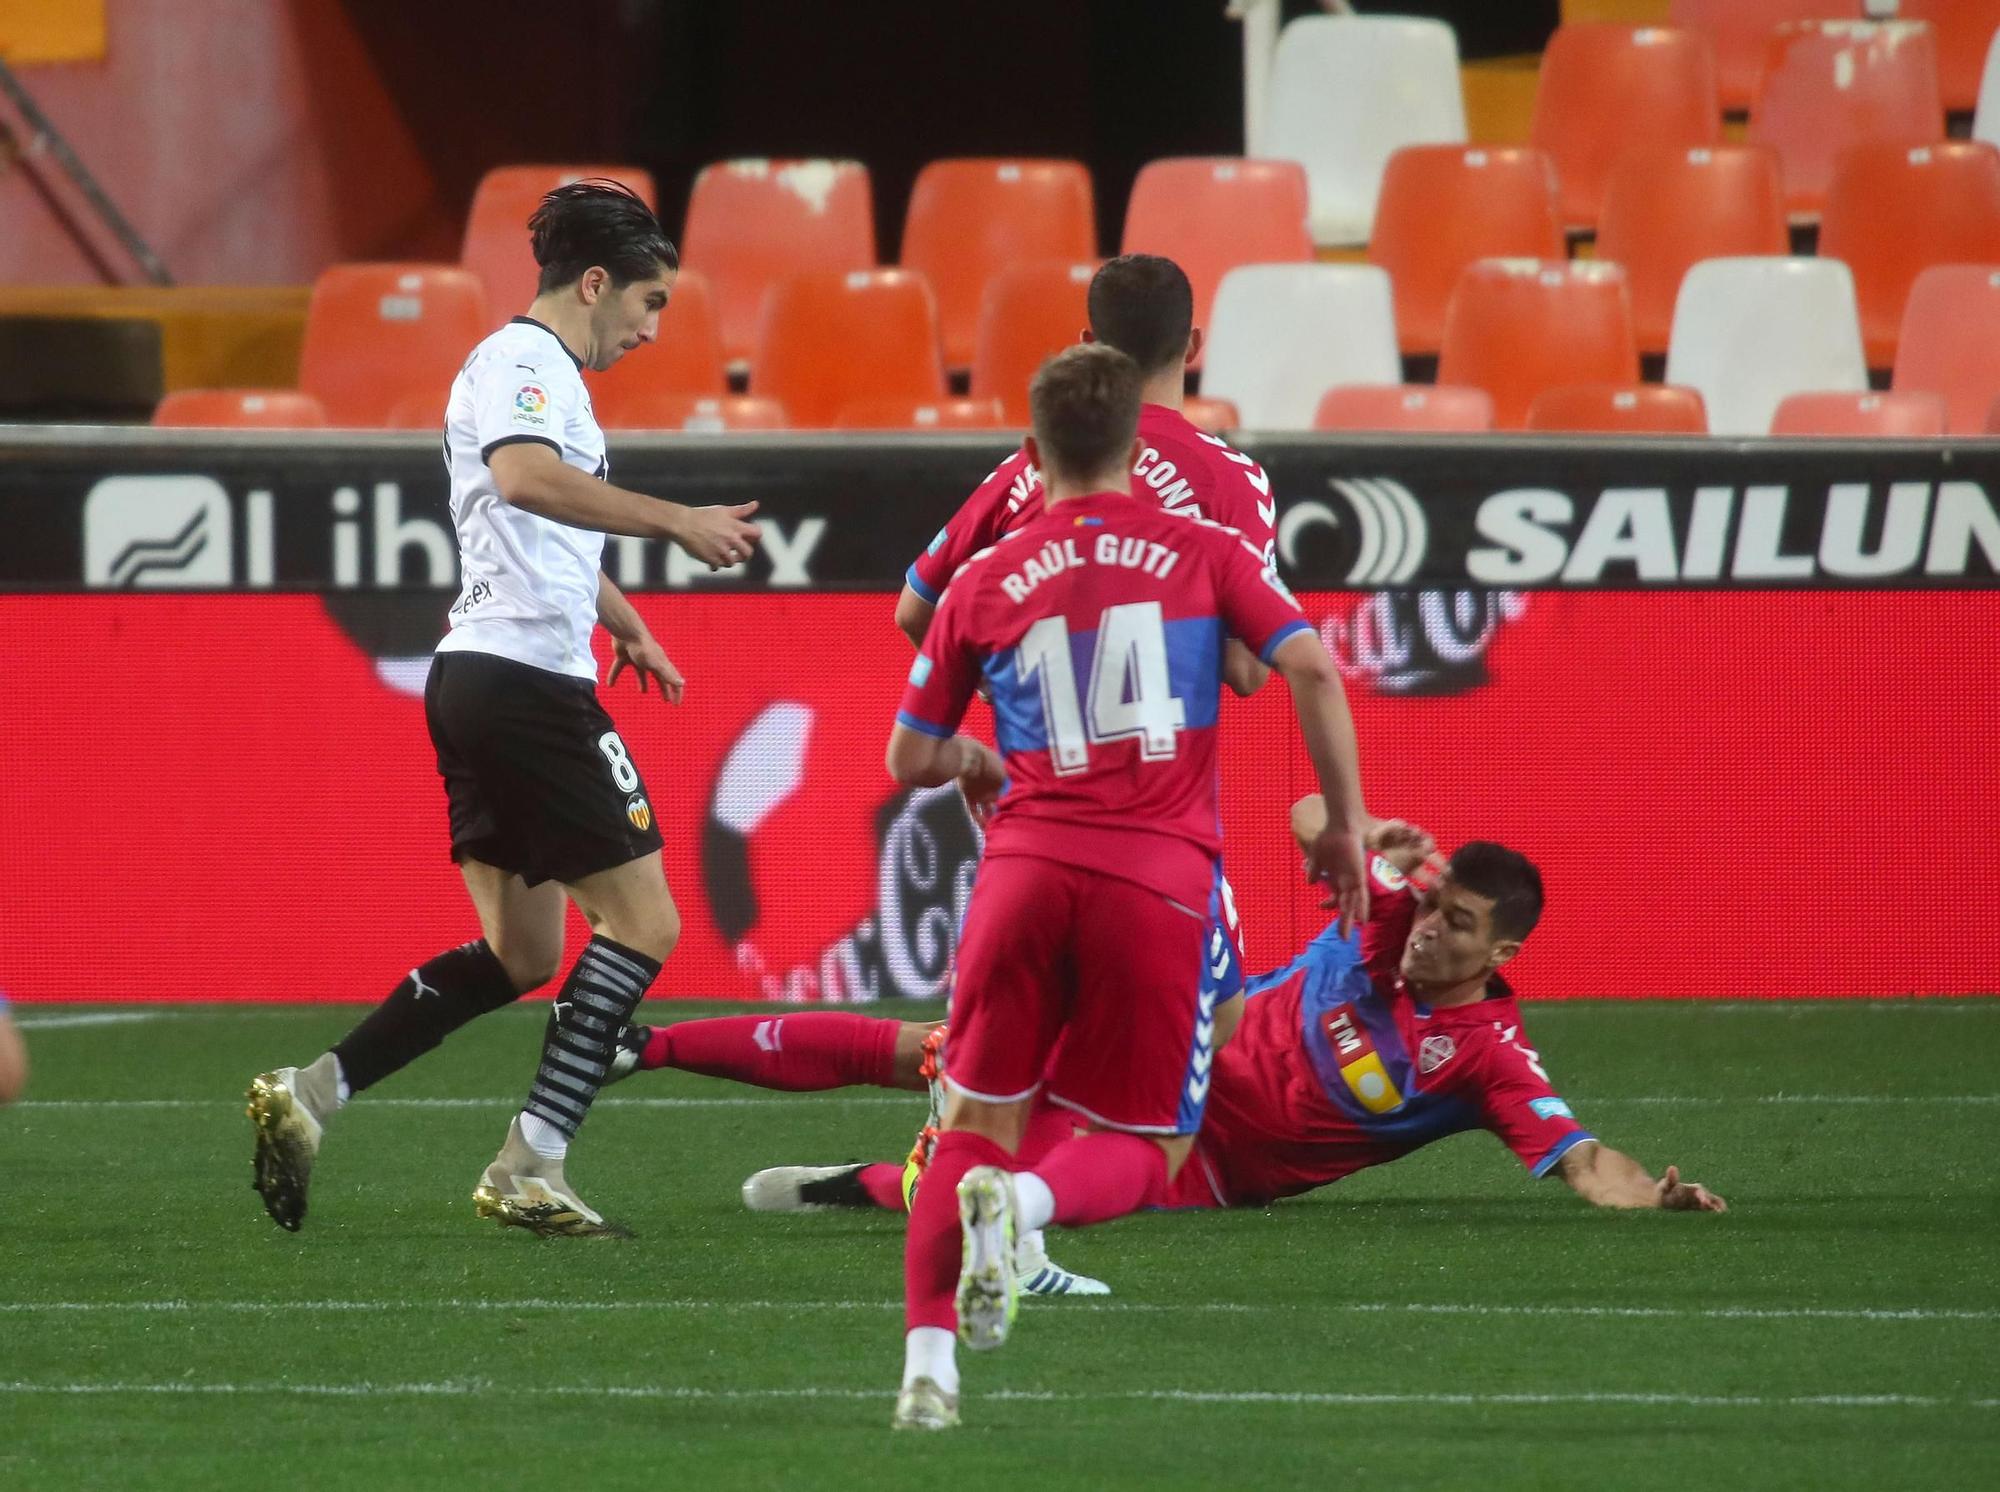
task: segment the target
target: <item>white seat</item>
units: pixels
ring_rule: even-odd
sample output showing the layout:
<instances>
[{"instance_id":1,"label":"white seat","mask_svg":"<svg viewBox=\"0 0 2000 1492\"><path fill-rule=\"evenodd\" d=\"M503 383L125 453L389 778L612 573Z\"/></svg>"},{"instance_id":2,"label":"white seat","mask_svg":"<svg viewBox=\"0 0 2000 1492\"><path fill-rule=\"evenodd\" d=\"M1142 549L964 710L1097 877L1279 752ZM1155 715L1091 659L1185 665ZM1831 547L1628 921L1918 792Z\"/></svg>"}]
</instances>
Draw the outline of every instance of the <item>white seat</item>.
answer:
<instances>
[{"instance_id":1,"label":"white seat","mask_svg":"<svg viewBox=\"0 0 2000 1492\"><path fill-rule=\"evenodd\" d=\"M1440 21L1397 17L1307 16L1291 21L1281 34L1271 77L1261 155L1299 161L1309 174L1310 226L1315 242L1325 245L1353 245L1367 242L1385 165L1392 152L1407 145L1463 143L1467 138L1455 32Z\"/></svg>"},{"instance_id":2,"label":"white seat","mask_svg":"<svg viewBox=\"0 0 2000 1492\"><path fill-rule=\"evenodd\" d=\"M1996 33L1988 48L1977 98L1972 131L1973 139L2000 146L2000 31Z\"/></svg>"},{"instance_id":3,"label":"white seat","mask_svg":"<svg viewBox=\"0 0 2000 1492\"><path fill-rule=\"evenodd\" d=\"M1788 394L1805 391L1865 392L1867 377L1853 278L1847 266L1837 260L1777 257L1705 259L1692 267L1681 282L1672 323L1665 381L1698 389L1704 400L1714 435L1764 435L1779 405Z\"/></svg>"},{"instance_id":4,"label":"white seat","mask_svg":"<svg viewBox=\"0 0 2000 1492\"><path fill-rule=\"evenodd\" d=\"M1233 402L1244 427L1275 430L1310 430L1321 395L1334 385L1396 383L1402 377L1389 276L1379 267L1347 264L1273 264L1238 267L1223 277L1213 306L1201 379L1201 394Z\"/></svg>"}]
</instances>

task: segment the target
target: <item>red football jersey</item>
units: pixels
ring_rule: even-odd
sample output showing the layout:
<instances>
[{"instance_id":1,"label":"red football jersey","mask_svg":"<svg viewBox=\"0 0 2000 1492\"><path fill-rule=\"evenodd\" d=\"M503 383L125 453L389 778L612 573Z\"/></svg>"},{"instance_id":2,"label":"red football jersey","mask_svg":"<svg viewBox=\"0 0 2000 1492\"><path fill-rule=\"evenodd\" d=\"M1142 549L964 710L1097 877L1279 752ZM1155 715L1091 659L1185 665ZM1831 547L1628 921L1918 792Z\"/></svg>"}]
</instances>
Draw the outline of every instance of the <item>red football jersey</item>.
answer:
<instances>
[{"instance_id":1,"label":"red football jersey","mask_svg":"<svg viewBox=\"0 0 2000 1492\"><path fill-rule=\"evenodd\" d=\"M1218 1055L1201 1141L1202 1175L1226 1204L1256 1203L1309 1190L1376 1164L1396 1159L1446 1135L1480 1127L1495 1133L1534 1175L1544 1175L1573 1145L1594 1138L1574 1118L1527 1039L1513 992L1496 976L1480 1002L1433 1010L1414 999L1394 972L1415 913L1415 899L1398 876L1377 861L1369 924L1358 938L1342 939L1329 927L1288 967L1250 981L1237 1033Z\"/></svg>"},{"instance_id":2,"label":"red football jersey","mask_svg":"<svg viewBox=\"0 0 2000 1492\"><path fill-rule=\"evenodd\" d=\"M1150 403L1142 407L1139 428L1142 450L1132 478L1132 493L1175 513L1209 520L1238 530L1259 551L1267 567L1275 562L1275 504L1268 477L1254 460L1192 424L1177 410ZM1022 450L1003 463L971 495L908 570L905 580L920 597L935 605L954 574L972 556L1042 512L1041 477Z\"/></svg>"},{"instance_id":3,"label":"red football jersey","mask_svg":"<svg viewBox=\"0 0 2000 1492\"><path fill-rule=\"evenodd\" d=\"M1282 640L1309 626L1295 602L1240 534L1213 524L1177 517L1122 493L1102 493L1054 505L966 564L947 589L914 667L898 718L906 726L940 737L952 734L982 680L990 696L1009 783L988 832L985 855L1034 854L1137 880L1200 910L1207 907L1220 833L1216 802L1215 733L1225 642L1236 636L1267 662Z\"/></svg>"}]
</instances>

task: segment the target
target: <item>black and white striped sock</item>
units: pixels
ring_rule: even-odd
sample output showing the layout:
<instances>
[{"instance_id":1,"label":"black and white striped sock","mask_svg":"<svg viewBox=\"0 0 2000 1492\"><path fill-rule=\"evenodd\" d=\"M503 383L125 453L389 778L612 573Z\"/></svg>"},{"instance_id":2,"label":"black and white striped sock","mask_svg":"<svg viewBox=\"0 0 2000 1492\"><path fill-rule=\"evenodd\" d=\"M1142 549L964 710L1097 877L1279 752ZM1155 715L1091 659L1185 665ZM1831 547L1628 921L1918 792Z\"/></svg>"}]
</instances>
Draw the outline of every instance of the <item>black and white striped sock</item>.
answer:
<instances>
[{"instance_id":1,"label":"black and white striped sock","mask_svg":"<svg viewBox=\"0 0 2000 1492\"><path fill-rule=\"evenodd\" d=\"M591 938L569 973L552 1006L541 1062L524 1109L524 1134L538 1153L560 1155L581 1125L608 1072L618 1030L629 1019L661 967L656 960L600 935Z\"/></svg>"}]
</instances>

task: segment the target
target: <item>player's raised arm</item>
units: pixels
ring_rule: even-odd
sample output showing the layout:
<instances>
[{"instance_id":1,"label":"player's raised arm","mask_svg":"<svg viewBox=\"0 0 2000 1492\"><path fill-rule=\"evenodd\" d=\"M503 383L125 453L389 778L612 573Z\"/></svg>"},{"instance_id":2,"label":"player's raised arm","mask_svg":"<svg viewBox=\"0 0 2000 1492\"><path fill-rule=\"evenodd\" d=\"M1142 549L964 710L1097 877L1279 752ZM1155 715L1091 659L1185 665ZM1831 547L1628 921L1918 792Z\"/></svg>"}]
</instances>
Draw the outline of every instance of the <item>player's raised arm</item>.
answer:
<instances>
[{"instance_id":1,"label":"player's raised arm","mask_svg":"<svg viewBox=\"0 0 2000 1492\"><path fill-rule=\"evenodd\" d=\"M1698 1183L1681 1181L1677 1167L1669 1165L1661 1178L1653 1178L1638 1161L1593 1139L1573 1146L1557 1163L1556 1174L1580 1196L1594 1205L1607 1208L1680 1210L1717 1213L1727 1211L1727 1202Z\"/></svg>"},{"instance_id":2,"label":"player's raised arm","mask_svg":"<svg viewBox=\"0 0 2000 1492\"><path fill-rule=\"evenodd\" d=\"M620 488L567 465L552 446L535 440L516 440L492 450L488 463L497 489L504 501L542 518L593 531L672 541L714 569L746 560L761 536L757 525L748 521L757 503L694 508Z\"/></svg>"}]
</instances>

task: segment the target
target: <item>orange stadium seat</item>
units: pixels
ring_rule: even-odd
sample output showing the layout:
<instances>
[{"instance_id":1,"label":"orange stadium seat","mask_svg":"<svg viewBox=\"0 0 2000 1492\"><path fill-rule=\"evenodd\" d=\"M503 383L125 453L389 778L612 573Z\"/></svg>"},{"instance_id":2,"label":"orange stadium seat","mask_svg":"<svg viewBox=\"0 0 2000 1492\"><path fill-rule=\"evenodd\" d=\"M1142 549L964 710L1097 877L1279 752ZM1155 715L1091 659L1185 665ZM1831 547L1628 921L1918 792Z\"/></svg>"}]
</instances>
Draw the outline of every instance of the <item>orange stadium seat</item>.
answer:
<instances>
[{"instance_id":1,"label":"orange stadium seat","mask_svg":"<svg viewBox=\"0 0 2000 1492\"><path fill-rule=\"evenodd\" d=\"M1493 428L1493 399L1481 388L1448 385L1389 384L1385 385L1350 385L1329 389L1320 399L1312 428L1323 431L1442 433L1483 433Z\"/></svg>"},{"instance_id":2,"label":"orange stadium seat","mask_svg":"<svg viewBox=\"0 0 2000 1492\"><path fill-rule=\"evenodd\" d=\"M391 410L384 424L390 430L423 430L440 433L446 421L450 389L433 387L406 396Z\"/></svg>"},{"instance_id":3,"label":"orange stadium seat","mask_svg":"<svg viewBox=\"0 0 2000 1492\"><path fill-rule=\"evenodd\" d=\"M1496 429L1522 429L1534 397L1549 387L1580 382L1636 384L1640 369L1624 273L1613 263L1483 260L1467 269L1450 303L1439 363L1438 382L1481 387L1493 397Z\"/></svg>"},{"instance_id":4,"label":"orange stadium seat","mask_svg":"<svg viewBox=\"0 0 2000 1492\"><path fill-rule=\"evenodd\" d=\"M1895 392L1928 392L1945 399L1947 407L1947 429L1954 434L1979 434L1984 430L1987 411L2000 390L2000 262L1981 265L1936 266L1923 271L1914 282L1905 307L1892 381Z\"/></svg>"},{"instance_id":5,"label":"orange stadium seat","mask_svg":"<svg viewBox=\"0 0 2000 1492\"><path fill-rule=\"evenodd\" d=\"M1927 22L1932 28L1937 56L1940 90L1945 109L1955 112L1971 111L1976 105L1987 54L2000 23L2000 0L1901 0L1895 15L1901 20Z\"/></svg>"},{"instance_id":6,"label":"orange stadium seat","mask_svg":"<svg viewBox=\"0 0 2000 1492\"><path fill-rule=\"evenodd\" d=\"M1002 409L998 399L965 398L916 401L900 398L871 398L850 402L841 409L835 421L835 428L850 430L984 430L1006 428Z\"/></svg>"},{"instance_id":7,"label":"orange stadium seat","mask_svg":"<svg viewBox=\"0 0 2000 1492\"><path fill-rule=\"evenodd\" d=\"M1531 143L1551 153L1558 173L1561 212L1567 228L1588 231L1596 226L1607 179L1620 154L1635 145L1709 146L1721 141L1721 116L1714 55L1706 35L1689 30L1604 24L1559 26L1543 56L1530 129Z\"/></svg>"},{"instance_id":8,"label":"orange stadium seat","mask_svg":"<svg viewBox=\"0 0 2000 1492\"><path fill-rule=\"evenodd\" d=\"M747 159L712 164L700 172L691 191L682 247L683 263L708 277L715 294L725 356L734 364L748 358L757 339L766 292L792 274L811 271L835 272L873 268L876 258L870 177L860 162L816 159L784 160Z\"/></svg>"},{"instance_id":9,"label":"orange stadium seat","mask_svg":"<svg viewBox=\"0 0 2000 1492\"><path fill-rule=\"evenodd\" d=\"M309 304L300 365L300 388L320 400L332 425L383 427L396 407L412 395L431 395L440 403L472 348L493 329L478 278L460 267L416 263L343 264L326 270L316 281Z\"/></svg>"},{"instance_id":10,"label":"orange stadium seat","mask_svg":"<svg viewBox=\"0 0 2000 1492\"><path fill-rule=\"evenodd\" d=\"M1816 218L1822 209L1838 157L1848 146L1874 141L1910 147L1943 140L1945 120L1937 82L1936 53L1928 27L1906 23L1807 21L1781 25L1768 41L1764 76L1749 116L1747 139L1774 147L1780 158L1790 211L1795 217Z\"/></svg>"},{"instance_id":11,"label":"orange stadium seat","mask_svg":"<svg viewBox=\"0 0 2000 1492\"><path fill-rule=\"evenodd\" d=\"M1669 13L1671 24L1707 34L1716 53L1721 107L1732 112L1746 112L1753 101L1765 62L1766 47L1772 31L1784 22L1819 19L1860 19L1863 13L1861 0L1673 0Z\"/></svg>"},{"instance_id":12,"label":"orange stadium seat","mask_svg":"<svg viewBox=\"0 0 2000 1492\"><path fill-rule=\"evenodd\" d=\"M1008 423L1024 426L1028 420L1027 388L1031 376L1046 358L1078 341L1088 323L1087 292L1097 264L1044 261L1009 267L989 283L984 296L970 379L970 393L976 397L999 399Z\"/></svg>"},{"instance_id":13,"label":"orange stadium seat","mask_svg":"<svg viewBox=\"0 0 2000 1492\"><path fill-rule=\"evenodd\" d=\"M290 429L324 427L327 423L326 413L317 398L297 391L273 389L183 389L165 395L150 417L153 426L167 428L271 428Z\"/></svg>"},{"instance_id":14,"label":"orange stadium seat","mask_svg":"<svg viewBox=\"0 0 2000 1492\"><path fill-rule=\"evenodd\" d=\"M921 170L913 187L902 243L902 265L927 276L937 297L945 363L951 368L968 368L974 359L984 289L997 273L1013 264L1036 260L1081 261L1096 255L1094 201L1090 174L1080 162L1063 160L1016 160L977 158L933 161Z\"/></svg>"},{"instance_id":15,"label":"orange stadium seat","mask_svg":"<svg viewBox=\"0 0 2000 1492\"><path fill-rule=\"evenodd\" d=\"M661 317L657 343L625 354L608 372L584 374L596 416L603 427L631 427L627 411L633 404L645 405L661 394L719 396L728 392L714 295L704 276L688 269L677 276L667 309Z\"/></svg>"},{"instance_id":16,"label":"orange stadium seat","mask_svg":"<svg viewBox=\"0 0 2000 1492\"><path fill-rule=\"evenodd\" d=\"M651 206L657 201L652 176L638 167L518 165L493 168L481 178L468 214L459 263L482 280L490 310L498 317L524 313L535 294L538 273L526 224L548 191L584 178L606 178L627 186Z\"/></svg>"},{"instance_id":17,"label":"orange stadium seat","mask_svg":"<svg viewBox=\"0 0 2000 1492\"><path fill-rule=\"evenodd\" d=\"M1921 271L1934 265L2000 263L2000 150L1982 142L1956 142L1910 148L1878 144L1857 146L1841 155L1827 200L1819 243L1820 256L1845 261L1853 271L1866 351L1871 367L1890 367L1909 291Z\"/></svg>"},{"instance_id":18,"label":"orange stadium seat","mask_svg":"<svg viewBox=\"0 0 2000 1492\"><path fill-rule=\"evenodd\" d=\"M1765 147L1727 146L1636 150L1627 154L1612 171L1600 220L1594 257L1621 264L1626 270L1638 343L1643 353L1663 354L1669 340L1674 305L1682 278L1692 265L1706 258L1787 254L1789 239L1781 177L1775 154Z\"/></svg>"},{"instance_id":19,"label":"orange stadium seat","mask_svg":"<svg viewBox=\"0 0 2000 1492\"><path fill-rule=\"evenodd\" d=\"M1215 292L1227 270L1244 264L1311 261L1315 252L1307 226L1308 186L1304 169L1298 162L1212 157L1157 159L1142 168L1134 182L1124 226L1122 250L1171 257L1186 272L1193 288L1195 326L1206 327Z\"/></svg>"},{"instance_id":20,"label":"orange stadium seat","mask_svg":"<svg viewBox=\"0 0 2000 1492\"><path fill-rule=\"evenodd\" d=\"M1707 434L1708 428L1705 406L1698 391L1678 386L1632 384L1573 384L1547 388L1532 401L1525 428L1548 432L1646 434Z\"/></svg>"},{"instance_id":21,"label":"orange stadium seat","mask_svg":"<svg viewBox=\"0 0 2000 1492\"><path fill-rule=\"evenodd\" d=\"M713 396L655 391L633 401L622 410L623 424L613 427L635 431L683 431L693 433L729 433L785 430L791 426L783 405L775 399L744 395Z\"/></svg>"},{"instance_id":22,"label":"orange stadium seat","mask_svg":"<svg viewBox=\"0 0 2000 1492\"><path fill-rule=\"evenodd\" d=\"M1368 260L1390 274L1400 346L1405 354L1434 354L1440 344L1447 302L1463 270L1477 259L1495 257L1563 258L1567 246L1558 214L1554 167L1546 152L1527 148L1446 146L1406 146L1388 159L1368 250Z\"/></svg>"},{"instance_id":23,"label":"orange stadium seat","mask_svg":"<svg viewBox=\"0 0 2000 1492\"><path fill-rule=\"evenodd\" d=\"M1942 397L1924 393L1803 392L1790 395L1779 404L1769 432L1775 436L1844 436L1890 438L1931 438L1946 434L1946 408Z\"/></svg>"},{"instance_id":24,"label":"orange stadium seat","mask_svg":"<svg viewBox=\"0 0 2000 1492\"><path fill-rule=\"evenodd\" d=\"M1183 402L1182 413L1188 421L1211 434L1236 428L1240 425L1240 416L1234 403L1226 399L1188 395Z\"/></svg>"},{"instance_id":25,"label":"orange stadium seat","mask_svg":"<svg viewBox=\"0 0 2000 1492\"><path fill-rule=\"evenodd\" d=\"M938 403L946 397L933 296L922 277L903 270L813 271L784 279L768 296L753 359L753 392L780 400L800 428L828 428L847 405L868 397Z\"/></svg>"}]
</instances>

